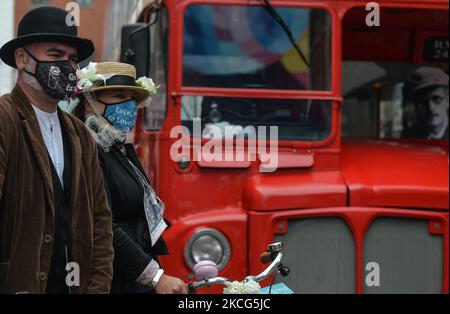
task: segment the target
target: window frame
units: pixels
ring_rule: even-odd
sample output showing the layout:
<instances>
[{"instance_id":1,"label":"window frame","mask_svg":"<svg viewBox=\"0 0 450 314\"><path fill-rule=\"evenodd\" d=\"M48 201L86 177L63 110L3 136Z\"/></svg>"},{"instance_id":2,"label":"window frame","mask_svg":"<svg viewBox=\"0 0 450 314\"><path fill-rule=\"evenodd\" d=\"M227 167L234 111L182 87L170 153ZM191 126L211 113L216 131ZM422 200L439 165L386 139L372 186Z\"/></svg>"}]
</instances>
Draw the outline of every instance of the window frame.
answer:
<instances>
[{"instance_id":1,"label":"window frame","mask_svg":"<svg viewBox=\"0 0 450 314\"><path fill-rule=\"evenodd\" d=\"M187 7L194 4L235 5L249 6L248 1L240 0L185 0L172 7L171 18L171 25L172 35L170 45L170 69L171 76L170 81L170 99L173 106L169 106L169 120L167 126L163 131L168 136L170 132L170 126L181 125L181 96L198 96L247 98L293 99L306 100L320 100L332 102L332 127L329 137L323 141L319 142L289 141L279 141L279 146L303 149L322 148L327 147L331 149L338 148L340 133L340 108L342 103L341 82L340 74L341 70L342 49L341 40L341 20L339 11L336 7L329 3L307 1L303 2L278 2L275 6L298 8L319 8L327 10L330 15L331 21L331 89L327 91L295 90L248 89L207 88L187 87L182 85L182 76L181 71L183 59L183 45L184 23L180 23L184 18L184 13ZM262 5L259 3L251 3L251 5Z\"/></svg>"},{"instance_id":2,"label":"window frame","mask_svg":"<svg viewBox=\"0 0 450 314\"><path fill-rule=\"evenodd\" d=\"M160 82L154 81L158 85L165 84L165 88L166 92L160 99L165 103L160 107L164 109L164 116L161 120L161 122L158 126L153 128L148 126L150 119L148 116L148 111L152 110L152 104L147 108L145 108L143 113L144 119L143 127L146 132L156 132L161 130L168 115L168 108L169 80L169 74L170 76L169 67L169 50L170 26L170 22L169 13L167 7L162 6L160 10L157 14L161 14L160 15L156 24L151 27L149 32L150 40L148 70L150 77L155 80L155 77L152 76L152 60L151 56L152 31L155 31L155 26L162 27L161 24L165 23L166 29L163 38L158 38L159 44L162 51L164 62L163 68L165 80L164 82Z\"/></svg>"}]
</instances>

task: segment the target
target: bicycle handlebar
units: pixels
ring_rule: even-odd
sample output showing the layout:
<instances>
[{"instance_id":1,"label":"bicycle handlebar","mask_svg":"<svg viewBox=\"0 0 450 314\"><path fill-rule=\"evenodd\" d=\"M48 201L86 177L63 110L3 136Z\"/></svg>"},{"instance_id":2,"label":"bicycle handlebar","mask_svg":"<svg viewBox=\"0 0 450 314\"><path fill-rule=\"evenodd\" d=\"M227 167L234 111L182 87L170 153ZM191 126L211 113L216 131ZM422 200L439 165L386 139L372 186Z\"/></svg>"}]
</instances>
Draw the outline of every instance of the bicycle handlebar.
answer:
<instances>
[{"instance_id":1,"label":"bicycle handlebar","mask_svg":"<svg viewBox=\"0 0 450 314\"><path fill-rule=\"evenodd\" d=\"M283 257L282 248L282 243L276 243L269 246L269 250L271 254L272 263L266 268L263 272L256 276L248 276L242 281L245 282L252 280L258 282L262 281L266 279L281 266L281 262ZM188 284L189 291L196 292L194 291L198 289L204 287L209 287L215 285L225 285L227 286L233 282L229 279L224 277L214 277L211 278L195 282ZM273 249L274 245L277 245L275 249Z\"/></svg>"}]
</instances>

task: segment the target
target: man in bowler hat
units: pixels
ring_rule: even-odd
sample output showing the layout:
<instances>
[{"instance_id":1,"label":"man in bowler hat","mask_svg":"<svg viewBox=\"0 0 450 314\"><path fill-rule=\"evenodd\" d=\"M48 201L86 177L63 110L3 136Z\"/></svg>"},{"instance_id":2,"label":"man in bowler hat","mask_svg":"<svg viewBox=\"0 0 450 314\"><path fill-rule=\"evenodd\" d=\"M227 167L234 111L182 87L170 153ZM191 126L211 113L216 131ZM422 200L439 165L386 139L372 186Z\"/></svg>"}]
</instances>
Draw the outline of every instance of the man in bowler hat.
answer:
<instances>
[{"instance_id":1,"label":"man in bowler hat","mask_svg":"<svg viewBox=\"0 0 450 314\"><path fill-rule=\"evenodd\" d=\"M27 13L19 24L17 37L0 48L0 56L3 62L18 70L17 84L11 93L0 97L0 293L109 293L111 284L113 256L112 241L112 220L104 190L102 174L99 165L96 145L90 133L78 119L58 109L58 101L70 99L76 85L76 64L93 54L95 48L90 40L77 37L77 26L66 25L67 11L52 7L40 7Z\"/></svg>"}]
</instances>

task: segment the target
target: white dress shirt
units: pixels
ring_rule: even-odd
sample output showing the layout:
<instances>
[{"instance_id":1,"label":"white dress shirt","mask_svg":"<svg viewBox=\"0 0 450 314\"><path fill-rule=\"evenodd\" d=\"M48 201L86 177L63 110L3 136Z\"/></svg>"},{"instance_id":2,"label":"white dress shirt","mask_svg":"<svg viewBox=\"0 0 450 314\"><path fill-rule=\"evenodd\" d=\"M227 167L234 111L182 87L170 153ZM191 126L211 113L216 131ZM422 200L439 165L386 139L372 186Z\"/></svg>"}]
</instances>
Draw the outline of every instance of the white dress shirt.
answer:
<instances>
[{"instance_id":1,"label":"white dress shirt","mask_svg":"<svg viewBox=\"0 0 450 314\"><path fill-rule=\"evenodd\" d=\"M59 178L63 187L64 158L64 151L62 135L61 127L57 111L50 113L45 112L36 107L33 104L32 107L34 109L47 150L50 156Z\"/></svg>"}]
</instances>

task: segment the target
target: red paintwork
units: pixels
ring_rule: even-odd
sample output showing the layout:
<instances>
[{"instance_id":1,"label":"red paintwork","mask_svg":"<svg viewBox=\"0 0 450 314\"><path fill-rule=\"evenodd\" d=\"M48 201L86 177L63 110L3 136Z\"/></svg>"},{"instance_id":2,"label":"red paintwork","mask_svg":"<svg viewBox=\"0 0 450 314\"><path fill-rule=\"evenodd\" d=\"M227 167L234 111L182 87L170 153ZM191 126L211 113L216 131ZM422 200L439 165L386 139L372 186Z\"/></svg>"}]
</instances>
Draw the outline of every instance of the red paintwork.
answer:
<instances>
[{"instance_id":1,"label":"red paintwork","mask_svg":"<svg viewBox=\"0 0 450 314\"><path fill-rule=\"evenodd\" d=\"M216 161L214 160L210 161L200 160L197 162L200 167L205 168L238 168L245 169L250 167L251 165L251 161L247 160L248 161Z\"/></svg>"},{"instance_id":2,"label":"red paintwork","mask_svg":"<svg viewBox=\"0 0 450 314\"><path fill-rule=\"evenodd\" d=\"M425 218L442 223L442 230L436 230L444 236L444 283L442 291L448 294L448 247L448 205L449 197L448 174L448 142L406 143L359 141L341 141L341 66L343 57L367 58L371 53L370 49L353 46L353 31L344 24L353 23L354 16L348 19L346 15L351 8L367 5L367 1L333 1L271 0L274 5L324 8L328 10L332 19L332 53L331 66L332 74L331 91L294 91L182 87L183 13L187 6L196 3L250 5L258 5L261 1L245 0L166 0L170 22L168 100L166 120L160 132L147 132L139 127L136 132L136 145L144 166L159 195L166 203L166 215L174 225L164 234L172 253L161 260L168 274L185 279L190 272L184 260L184 250L187 239L197 228L210 227L222 231L231 244L232 254L229 264L219 275L239 279L262 270L259 255L273 239L275 232L274 223L280 220L286 233L288 219L323 216L341 216L347 221L355 237L357 268L355 272L358 293L362 293L362 243L366 229L371 220L380 215ZM280 141L281 163L285 167L273 173L259 173L259 159L241 163L193 162L183 171L170 158L170 148L176 139L170 139L170 130L181 123L181 97L185 95L194 95L286 99L319 99L332 101L332 130L328 138L320 142ZM378 2L385 8L442 9L448 17L448 0L387 0ZM420 61L414 54L405 55L405 44L399 30L392 32L396 46L381 47L380 55L407 62ZM443 31L447 34L444 23L435 29L426 24L427 31ZM398 21L404 26L411 27L410 20ZM222 288L214 288L204 292L220 292ZM423 24L415 21L413 27L420 29ZM412 50L414 40L408 42L408 49Z\"/></svg>"},{"instance_id":3,"label":"red paintwork","mask_svg":"<svg viewBox=\"0 0 450 314\"><path fill-rule=\"evenodd\" d=\"M449 156L447 151L437 147L409 144L404 144L400 142L368 141L344 141L342 149L342 173L350 192L350 206L367 206L390 207L417 208L449 210Z\"/></svg>"},{"instance_id":4,"label":"red paintwork","mask_svg":"<svg viewBox=\"0 0 450 314\"><path fill-rule=\"evenodd\" d=\"M243 207L253 210L260 211L283 210L303 208L318 208L340 206L346 206L347 191L345 183L339 171L322 171L318 172L290 171L287 173L278 173L270 175L266 174L258 174L248 178L243 193Z\"/></svg>"},{"instance_id":5,"label":"red paintwork","mask_svg":"<svg viewBox=\"0 0 450 314\"><path fill-rule=\"evenodd\" d=\"M299 154L297 153L289 153L279 152L277 158L277 169L302 168L309 168L313 167L314 163L314 154L310 153ZM267 155L262 153L263 157L260 156L261 165L261 169L264 171L271 169L270 158L270 153L268 157L264 156Z\"/></svg>"},{"instance_id":6,"label":"red paintwork","mask_svg":"<svg viewBox=\"0 0 450 314\"><path fill-rule=\"evenodd\" d=\"M189 216L176 222L169 230L165 232L164 237L168 243L179 245L175 246L181 251L174 251L173 246L171 248L172 253L183 256L184 251L177 246L188 241L189 237L200 227L205 226L219 230L225 235L232 244L232 253L231 257L233 263L227 265L220 275L232 278L243 278L246 276L247 260L247 221L248 217L246 212L240 209L230 209L226 210L213 210L203 213ZM161 257L161 261L166 269L170 270L185 280L187 280L186 274L193 272L185 262L184 258L181 260L170 255L166 257ZM219 292L220 288L216 287L214 291Z\"/></svg>"}]
</instances>

